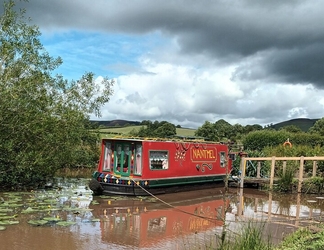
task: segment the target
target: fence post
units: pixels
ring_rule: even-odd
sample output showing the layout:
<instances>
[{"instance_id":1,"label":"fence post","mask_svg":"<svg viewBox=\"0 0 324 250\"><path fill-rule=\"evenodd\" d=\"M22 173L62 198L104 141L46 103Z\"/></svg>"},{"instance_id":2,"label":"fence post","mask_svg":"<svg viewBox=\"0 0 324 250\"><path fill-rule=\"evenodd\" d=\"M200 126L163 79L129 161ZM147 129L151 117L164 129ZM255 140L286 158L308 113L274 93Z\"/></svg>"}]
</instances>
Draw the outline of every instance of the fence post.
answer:
<instances>
[{"instance_id":1,"label":"fence post","mask_svg":"<svg viewBox=\"0 0 324 250\"><path fill-rule=\"evenodd\" d=\"M255 177L260 178L261 178L261 163L259 160L257 163L257 176Z\"/></svg>"},{"instance_id":2,"label":"fence post","mask_svg":"<svg viewBox=\"0 0 324 250\"><path fill-rule=\"evenodd\" d=\"M271 170L270 183L270 190L274 189L273 188L274 176L275 162L275 156L272 156Z\"/></svg>"},{"instance_id":3,"label":"fence post","mask_svg":"<svg viewBox=\"0 0 324 250\"><path fill-rule=\"evenodd\" d=\"M300 159L299 175L298 184L298 193L301 193L302 184L303 180L304 162L304 156L301 156Z\"/></svg>"},{"instance_id":4,"label":"fence post","mask_svg":"<svg viewBox=\"0 0 324 250\"><path fill-rule=\"evenodd\" d=\"M286 161L287 160L283 161L283 174L284 176L286 172L286 168L287 162Z\"/></svg>"},{"instance_id":5,"label":"fence post","mask_svg":"<svg viewBox=\"0 0 324 250\"><path fill-rule=\"evenodd\" d=\"M313 161L313 171L312 176L315 177L316 176L317 166L317 161L315 161L317 160Z\"/></svg>"},{"instance_id":6,"label":"fence post","mask_svg":"<svg viewBox=\"0 0 324 250\"><path fill-rule=\"evenodd\" d=\"M245 157L242 157L241 160L241 164L240 168L241 172L240 184L240 188L243 188L244 186L245 169L245 163L246 165L245 161Z\"/></svg>"}]
</instances>

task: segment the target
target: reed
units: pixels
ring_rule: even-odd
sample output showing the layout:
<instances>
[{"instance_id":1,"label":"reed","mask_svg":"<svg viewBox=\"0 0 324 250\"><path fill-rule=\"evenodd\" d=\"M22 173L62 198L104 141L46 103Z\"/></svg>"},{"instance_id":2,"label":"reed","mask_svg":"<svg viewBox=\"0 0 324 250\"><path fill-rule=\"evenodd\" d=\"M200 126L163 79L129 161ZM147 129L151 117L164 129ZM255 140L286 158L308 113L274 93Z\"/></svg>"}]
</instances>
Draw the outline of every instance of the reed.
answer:
<instances>
[{"instance_id":1,"label":"reed","mask_svg":"<svg viewBox=\"0 0 324 250\"><path fill-rule=\"evenodd\" d=\"M242 228L240 234L232 235L234 233L230 233L224 241L218 247L213 249L226 250L269 250L274 248L271 243L271 239L270 235L265 237L263 233L264 231L264 223L256 223L251 221L244 224Z\"/></svg>"},{"instance_id":2,"label":"reed","mask_svg":"<svg viewBox=\"0 0 324 250\"><path fill-rule=\"evenodd\" d=\"M292 191L293 184L295 171L296 171L294 166L287 166L286 170L281 170L278 174L279 179L277 183L278 184L276 188L281 192L287 192Z\"/></svg>"}]
</instances>

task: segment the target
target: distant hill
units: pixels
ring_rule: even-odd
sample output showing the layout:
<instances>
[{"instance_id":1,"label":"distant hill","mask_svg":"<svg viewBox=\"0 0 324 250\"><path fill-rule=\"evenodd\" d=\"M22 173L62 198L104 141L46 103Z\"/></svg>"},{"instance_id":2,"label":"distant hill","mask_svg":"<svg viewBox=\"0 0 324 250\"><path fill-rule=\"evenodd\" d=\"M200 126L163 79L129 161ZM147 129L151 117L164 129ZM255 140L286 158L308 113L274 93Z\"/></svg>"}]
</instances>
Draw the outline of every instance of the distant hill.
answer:
<instances>
[{"instance_id":1,"label":"distant hill","mask_svg":"<svg viewBox=\"0 0 324 250\"><path fill-rule=\"evenodd\" d=\"M293 119L291 120L285 121L275 124L270 125L271 128L278 130L283 127L293 125L300 128L302 131L306 132L310 129L309 128L313 126L318 119L298 118L297 119ZM99 126L103 126L108 128L115 127L136 126L140 125L142 123L138 121L120 120L100 121L92 120L90 121L92 124L96 124Z\"/></svg>"},{"instance_id":2,"label":"distant hill","mask_svg":"<svg viewBox=\"0 0 324 250\"><path fill-rule=\"evenodd\" d=\"M98 126L113 127L124 127L126 125L131 126L135 126L140 125L141 122L137 121L120 120L102 121L91 120L90 122L93 124L97 124Z\"/></svg>"},{"instance_id":3,"label":"distant hill","mask_svg":"<svg viewBox=\"0 0 324 250\"><path fill-rule=\"evenodd\" d=\"M293 125L300 128L302 131L306 132L310 129L309 128L313 126L318 119L299 118L298 118L296 119L294 119L278 123L270 126L270 127L275 129L278 130L283 127Z\"/></svg>"}]
</instances>

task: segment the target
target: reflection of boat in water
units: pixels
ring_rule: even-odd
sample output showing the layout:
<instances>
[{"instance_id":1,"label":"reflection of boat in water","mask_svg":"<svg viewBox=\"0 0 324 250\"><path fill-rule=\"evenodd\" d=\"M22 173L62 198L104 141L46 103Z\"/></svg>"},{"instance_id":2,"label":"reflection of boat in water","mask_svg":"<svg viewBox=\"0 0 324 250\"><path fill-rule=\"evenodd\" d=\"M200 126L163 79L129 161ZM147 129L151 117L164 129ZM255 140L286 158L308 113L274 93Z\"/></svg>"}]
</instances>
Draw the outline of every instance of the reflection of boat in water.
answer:
<instances>
[{"instance_id":1,"label":"reflection of boat in water","mask_svg":"<svg viewBox=\"0 0 324 250\"><path fill-rule=\"evenodd\" d=\"M120 201L106 202L105 205L100 205L100 213L101 220L100 224L101 230L102 240L110 243L127 246L142 247L151 247L157 244L163 244L163 242L184 236L201 232L217 227L223 226L225 212L229 203L218 197L214 197L206 201L201 201L180 203L172 208L166 206L162 204L152 203L136 201ZM97 208L93 213L99 212Z\"/></svg>"},{"instance_id":2,"label":"reflection of boat in water","mask_svg":"<svg viewBox=\"0 0 324 250\"><path fill-rule=\"evenodd\" d=\"M103 139L101 155L97 171L93 174L93 178L90 182L89 187L96 193L100 193L124 195L147 195L146 190L154 194L168 193L186 190L195 186L195 190L201 188L209 184L221 183L226 175L231 169L232 162L227 145L223 144L204 141L167 140L131 139Z\"/></svg>"}]
</instances>

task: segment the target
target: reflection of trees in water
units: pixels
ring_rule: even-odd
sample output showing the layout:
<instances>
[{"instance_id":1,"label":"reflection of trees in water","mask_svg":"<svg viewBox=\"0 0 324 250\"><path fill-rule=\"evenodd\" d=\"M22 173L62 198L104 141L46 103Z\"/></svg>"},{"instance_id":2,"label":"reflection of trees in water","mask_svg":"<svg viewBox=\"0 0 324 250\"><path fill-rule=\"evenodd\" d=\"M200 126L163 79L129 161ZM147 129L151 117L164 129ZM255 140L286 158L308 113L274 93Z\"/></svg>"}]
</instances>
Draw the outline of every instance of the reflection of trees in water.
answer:
<instances>
[{"instance_id":1,"label":"reflection of trees in water","mask_svg":"<svg viewBox=\"0 0 324 250\"><path fill-rule=\"evenodd\" d=\"M254 207L255 205L262 206L267 202L267 199L266 198L258 199L257 201L257 205L256 202L256 198L252 197L253 198L249 197L244 197L244 202L246 206Z\"/></svg>"}]
</instances>

